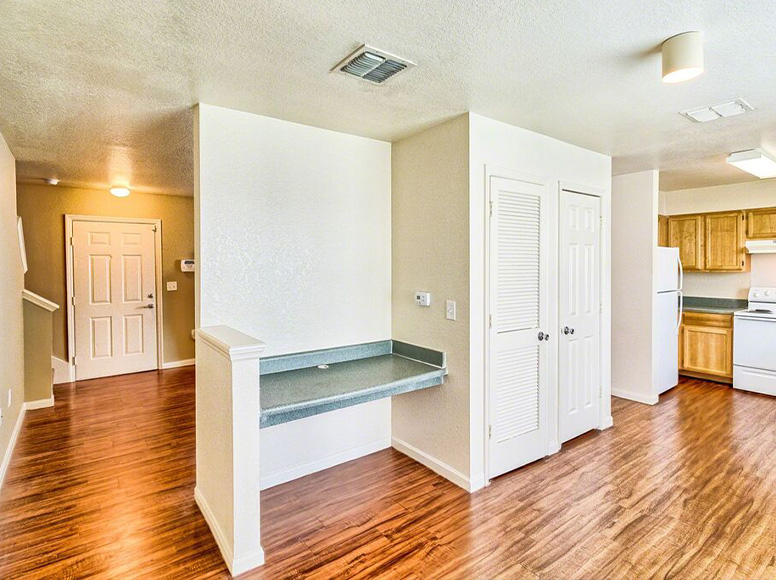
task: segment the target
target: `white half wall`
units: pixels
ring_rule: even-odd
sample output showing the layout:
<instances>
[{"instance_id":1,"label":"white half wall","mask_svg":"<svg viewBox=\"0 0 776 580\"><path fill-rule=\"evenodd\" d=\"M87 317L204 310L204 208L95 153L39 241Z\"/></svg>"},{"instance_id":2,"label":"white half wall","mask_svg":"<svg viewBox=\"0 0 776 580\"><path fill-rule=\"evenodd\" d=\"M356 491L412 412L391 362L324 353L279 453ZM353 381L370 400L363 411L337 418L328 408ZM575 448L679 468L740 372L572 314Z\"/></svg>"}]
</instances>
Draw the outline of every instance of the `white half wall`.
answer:
<instances>
[{"instance_id":1,"label":"white half wall","mask_svg":"<svg viewBox=\"0 0 776 580\"><path fill-rule=\"evenodd\" d=\"M657 171L652 170L632 174L613 176L612 181L612 395L648 404L657 404L658 398L653 382L653 305L655 298L654 267L657 243L658 183L659 175Z\"/></svg>"},{"instance_id":2,"label":"white half wall","mask_svg":"<svg viewBox=\"0 0 776 580\"><path fill-rule=\"evenodd\" d=\"M195 118L195 240L197 267L197 326L226 325L266 342L266 356L391 339L391 144L200 103ZM331 457L351 458L346 451L354 449L372 450L376 441L390 439L390 399L379 405L360 405L347 411L348 428L323 437L306 429L325 420L291 422L277 429L262 430L262 462L268 473L261 475L278 481L291 473L308 473L311 465L330 467ZM316 444L301 451L299 442L317 437Z\"/></svg>"},{"instance_id":3,"label":"white half wall","mask_svg":"<svg viewBox=\"0 0 776 580\"><path fill-rule=\"evenodd\" d=\"M555 184L557 192L562 187L577 186L583 190L590 188L600 191L603 221L602 242L602 362L601 373L602 393L601 428L611 426L610 392L610 226L611 158L534 132L470 113L470 197L469 201L470 263L471 273L470 282L471 308L470 316L471 422L471 471L473 479L480 477L485 468L485 320L485 302L486 260L485 241L487 185L485 178L486 167L497 167L540 176ZM549 447L558 442L557 393L553 388L547 405L554 413L549 422L551 429ZM549 383L557 386L557 348L549 364L553 374ZM551 309L551 326L557 328L557 309ZM551 271L550 287L557 292L557 276ZM556 244L550 251L557 251Z\"/></svg>"}]
</instances>

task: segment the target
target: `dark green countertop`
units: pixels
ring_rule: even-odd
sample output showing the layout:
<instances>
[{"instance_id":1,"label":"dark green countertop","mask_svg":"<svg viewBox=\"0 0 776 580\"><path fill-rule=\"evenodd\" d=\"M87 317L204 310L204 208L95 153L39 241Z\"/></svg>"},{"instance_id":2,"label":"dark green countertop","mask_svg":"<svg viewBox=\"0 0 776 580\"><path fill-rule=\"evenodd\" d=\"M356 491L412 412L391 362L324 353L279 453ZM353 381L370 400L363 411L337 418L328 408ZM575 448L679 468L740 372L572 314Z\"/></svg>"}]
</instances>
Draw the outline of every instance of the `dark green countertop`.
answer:
<instances>
[{"instance_id":1,"label":"dark green countertop","mask_svg":"<svg viewBox=\"0 0 776 580\"><path fill-rule=\"evenodd\" d=\"M396 354L383 354L329 364L325 370L316 366L263 374L260 381L261 427L268 427L341 408L442 384L447 371L445 367L440 367L410 359Z\"/></svg>"},{"instance_id":2,"label":"dark green countertop","mask_svg":"<svg viewBox=\"0 0 776 580\"><path fill-rule=\"evenodd\" d=\"M698 297L684 296L683 312L693 312L719 314L731 314L739 310L747 309L747 300L720 298Z\"/></svg>"}]
</instances>

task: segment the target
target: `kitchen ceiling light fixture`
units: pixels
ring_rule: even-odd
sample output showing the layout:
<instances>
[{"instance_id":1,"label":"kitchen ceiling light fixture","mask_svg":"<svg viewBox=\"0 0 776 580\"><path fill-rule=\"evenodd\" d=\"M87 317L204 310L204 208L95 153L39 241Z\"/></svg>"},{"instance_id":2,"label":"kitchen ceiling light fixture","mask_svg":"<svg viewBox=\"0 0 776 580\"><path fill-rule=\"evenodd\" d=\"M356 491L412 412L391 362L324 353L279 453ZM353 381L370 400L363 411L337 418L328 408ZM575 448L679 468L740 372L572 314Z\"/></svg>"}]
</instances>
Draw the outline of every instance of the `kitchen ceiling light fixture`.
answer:
<instances>
[{"instance_id":1,"label":"kitchen ceiling light fixture","mask_svg":"<svg viewBox=\"0 0 776 580\"><path fill-rule=\"evenodd\" d=\"M116 187L111 187L110 192L113 195L117 197L126 197L130 195L130 190L128 187L120 186L114 186Z\"/></svg>"},{"instance_id":2,"label":"kitchen ceiling light fixture","mask_svg":"<svg viewBox=\"0 0 776 580\"><path fill-rule=\"evenodd\" d=\"M704 72L703 41L702 32L692 31L676 35L665 40L662 45L662 79L664 83L672 84L686 81L696 77Z\"/></svg>"},{"instance_id":3,"label":"kitchen ceiling light fixture","mask_svg":"<svg viewBox=\"0 0 776 580\"><path fill-rule=\"evenodd\" d=\"M732 165L761 179L773 178L776 177L776 159L759 149L752 149L733 153L727 157L727 163Z\"/></svg>"}]
</instances>

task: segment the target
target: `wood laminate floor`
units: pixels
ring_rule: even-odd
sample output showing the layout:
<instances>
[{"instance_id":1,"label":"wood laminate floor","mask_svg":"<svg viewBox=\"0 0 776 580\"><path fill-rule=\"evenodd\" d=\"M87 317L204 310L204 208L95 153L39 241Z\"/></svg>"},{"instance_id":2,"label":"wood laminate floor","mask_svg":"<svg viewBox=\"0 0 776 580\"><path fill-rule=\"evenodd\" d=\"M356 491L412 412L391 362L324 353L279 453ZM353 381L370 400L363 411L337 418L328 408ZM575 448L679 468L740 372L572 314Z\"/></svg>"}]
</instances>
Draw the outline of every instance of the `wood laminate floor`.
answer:
<instances>
[{"instance_id":1,"label":"wood laminate floor","mask_svg":"<svg viewBox=\"0 0 776 580\"><path fill-rule=\"evenodd\" d=\"M613 399L614 428L574 439L558 454L496 479L489 488L470 495L394 450L387 450L263 492L262 534L268 564L242 578L376 578L410 580L432 579L641 578L776 578L776 399L734 391L727 386L685 379L654 407ZM193 500L194 472L194 423L193 370L189 368L88 381L56 388L56 407L28 412L0 498L0 578L116 578L183 579L228 577L213 540Z\"/></svg>"}]
</instances>

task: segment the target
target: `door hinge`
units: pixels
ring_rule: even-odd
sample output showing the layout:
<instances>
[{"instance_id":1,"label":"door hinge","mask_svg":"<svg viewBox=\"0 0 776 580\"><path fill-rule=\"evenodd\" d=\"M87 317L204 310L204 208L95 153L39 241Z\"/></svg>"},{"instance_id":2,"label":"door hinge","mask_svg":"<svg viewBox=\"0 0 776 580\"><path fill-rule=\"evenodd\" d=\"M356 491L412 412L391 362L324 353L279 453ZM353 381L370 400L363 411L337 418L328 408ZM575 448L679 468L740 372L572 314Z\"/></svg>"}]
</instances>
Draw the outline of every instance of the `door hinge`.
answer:
<instances>
[{"instance_id":1,"label":"door hinge","mask_svg":"<svg viewBox=\"0 0 776 580\"><path fill-rule=\"evenodd\" d=\"M492 217L493 215L493 201L489 201L489 216Z\"/></svg>"},{"instance_id":2,"label":"door hinge","mask_svg":"<svg viewBox=\"0 0 776 580\"><path fill-rule=\"evenodd\" d=\"M71 303L74 307L75 303L75 298L73 295L71 298Z\"/></svg>"},{"instance_id":3,"label":"door hinge","mask_svg":"<svg viewBox=\"0 0 776 580\"><path fill-rule=\"evenodd\" d=\"M488 316L488 320L489 328L492 328L493 318L492 314Z\"/></svg>"},{"instance_id":4,"label":"door hinge","mask_svg":"<svg viewBox=\"0 0 776 580\"><path fill-rule=\"evenodd\" d=\"M73 238L71 235L69 238L69 242L70 246L73 246Z\"/></svg>"},{"instance_id":5,"label":"door hinge","mask_svg":"<svg viewBox=\"0 0 776 580\"><path fill-rule=\"evenodd\" d=\"M488 438L491 439L492 437L492 425L489 425L488 428Z\"/></svg>"},{"instance_id":6,"label":"door hinge","mask_svg":"<svg viewBox=\"0 0 776 580\"><path fill-rule=\"evenodd\" d=\"M76 358L78 357L74 356L73 355L73 359L72 361L73 365L76 365Z\"/></svg>"}]
</instances>

